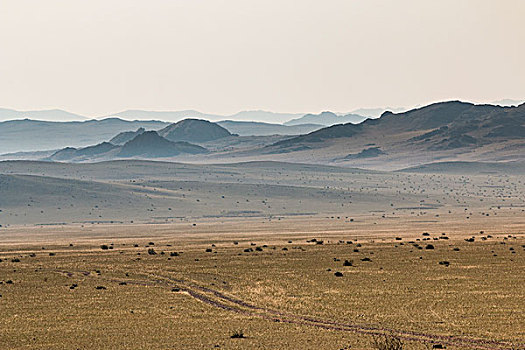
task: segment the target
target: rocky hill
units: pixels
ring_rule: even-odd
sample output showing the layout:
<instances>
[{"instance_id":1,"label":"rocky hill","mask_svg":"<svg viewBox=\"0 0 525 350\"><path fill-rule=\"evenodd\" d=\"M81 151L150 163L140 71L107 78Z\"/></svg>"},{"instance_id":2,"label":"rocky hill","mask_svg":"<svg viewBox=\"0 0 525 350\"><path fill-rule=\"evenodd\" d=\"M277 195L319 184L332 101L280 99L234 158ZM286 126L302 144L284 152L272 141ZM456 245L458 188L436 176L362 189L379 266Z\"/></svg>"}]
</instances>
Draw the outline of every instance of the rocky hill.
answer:
<instances>
[{"instance_id":1,"label":"rocky hill","mask_svg":"<svg viewBox=\"0 0 525 350\"><path fill-rule=\"evenodd\" d=\"M207 142L231 136L234 135L218 124L204 120L196 119L186 119L170 125L158 131L158 134L170 141L183 141L197 143Z\"/></svg>"}]
</instances>

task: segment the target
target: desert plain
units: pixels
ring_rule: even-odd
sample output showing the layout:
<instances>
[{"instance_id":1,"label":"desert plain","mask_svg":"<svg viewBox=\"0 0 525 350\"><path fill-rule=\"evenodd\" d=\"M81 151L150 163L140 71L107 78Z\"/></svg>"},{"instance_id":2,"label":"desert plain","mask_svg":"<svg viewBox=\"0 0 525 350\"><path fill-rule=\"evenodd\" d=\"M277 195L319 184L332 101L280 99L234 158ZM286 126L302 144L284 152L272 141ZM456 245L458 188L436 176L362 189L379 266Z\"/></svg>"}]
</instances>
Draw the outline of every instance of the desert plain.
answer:
<instances>
[{"instance_id":1,"label":"desert plain","mask_svg":"<svg viewBox=\"0 0 525 350\"><path fill-rule=\"evenodd\" d=\"M371 349L383 335L398 337L406 349L523 349L525 336L525 176L463 169L462 176L442 169L438 172L384 172L313 165L266 162L213 165L191 165L157 162L123 161L91 164L70 164L31 162L1 162L0 235L0 347L14 349L131 348L158 349Z\"/></svg>"}]
</instances>

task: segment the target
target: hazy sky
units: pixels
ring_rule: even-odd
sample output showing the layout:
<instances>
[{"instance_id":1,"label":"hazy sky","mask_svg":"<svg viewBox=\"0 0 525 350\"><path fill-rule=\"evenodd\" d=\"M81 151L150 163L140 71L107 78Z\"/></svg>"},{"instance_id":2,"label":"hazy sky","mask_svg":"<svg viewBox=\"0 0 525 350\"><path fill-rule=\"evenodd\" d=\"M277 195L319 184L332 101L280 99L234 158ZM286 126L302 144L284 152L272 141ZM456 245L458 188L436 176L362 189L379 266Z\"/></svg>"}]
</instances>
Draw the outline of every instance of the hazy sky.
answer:
<instances>
[{"instance_id":1,"label":"hazy sky","mask_svg":"<svg viewBox=\"0 0 525 350\"><path fill-rule=\"evenodd\" d=\"M383 0L255 1L239 0L0 0L0 106L24 110L31 109L60 108L90 116L99 116L127 109L172 110L195 109L210 113L230 114L240 110L259 109L287 112L349 111L360 107L409 106L447 99L461 99L479 102L504 98L525 99L525 0Z\"/></svg>"}]
</instances>

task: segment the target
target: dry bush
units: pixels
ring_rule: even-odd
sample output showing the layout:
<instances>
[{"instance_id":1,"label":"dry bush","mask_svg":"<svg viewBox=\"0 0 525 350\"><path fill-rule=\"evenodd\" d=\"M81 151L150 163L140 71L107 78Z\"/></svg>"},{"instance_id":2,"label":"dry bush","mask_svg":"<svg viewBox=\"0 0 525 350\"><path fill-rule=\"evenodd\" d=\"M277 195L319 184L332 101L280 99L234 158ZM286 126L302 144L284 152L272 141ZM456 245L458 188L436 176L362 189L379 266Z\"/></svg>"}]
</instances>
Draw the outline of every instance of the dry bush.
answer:
<instances>
[{"instance_id":1,"label":"dry bush","mask_svg":"<svg viewBox=\"0 0 525 350\"><path fill-rule=\"evenodd\" d=\"M374 349L381 350L402 350L403 348L403 344L402 340L398 337L392 334L386 334L382 335L377 335L373 336L373 343Z\"/></svg>"},{"instance_id":2,"label":"dry bush","mask_svg":"<svg viewBox=\"0 0 525 350\"><path fill-rule=\"evenodd\" d=\"M245 338L244 331L242 330L235 330L231 336L229 337L233 339L237 338L237 339L241 338Z\"/></svg>"}]
</instances>

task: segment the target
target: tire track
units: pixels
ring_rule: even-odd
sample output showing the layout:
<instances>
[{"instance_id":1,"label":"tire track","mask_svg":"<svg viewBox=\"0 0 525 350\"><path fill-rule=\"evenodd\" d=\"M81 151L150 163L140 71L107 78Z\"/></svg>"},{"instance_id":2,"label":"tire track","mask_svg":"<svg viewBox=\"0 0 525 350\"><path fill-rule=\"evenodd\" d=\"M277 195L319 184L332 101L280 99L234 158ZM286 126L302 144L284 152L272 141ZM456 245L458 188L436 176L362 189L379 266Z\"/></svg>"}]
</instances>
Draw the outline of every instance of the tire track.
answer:
<instances>
[{"instance_id":1,"label":"tire track","mask_svg":"<svg viewBox=\"0 0 525 350\"><path fill-rule=\"evenodd\" d=\"M394 329L388 328L347 323L321 319L316 317L299 315L275 310L269 308L257 306L245 301L208 287L201 286L193 282L154 274L150 274L145 280L129 280L106 278L99 276L93 277L88 271L78 271L83 277L91 277L109 282L118 283L126 282L127 284L143 286L159 286L173 289L175 288L195 299L211 306L227 311L248 316L255 316L269 321L303 325L329 330L350 332L374 336L387 335L394 335L404 340L433 344L437 343L449 346L459 346L464 349L507 350L525 350L525 344L513 344L504 342L460 336L454 336L438 335L429 333ZM68 271L56 271L72 278L75 273Z\"/></svg>"}]
</instances>

